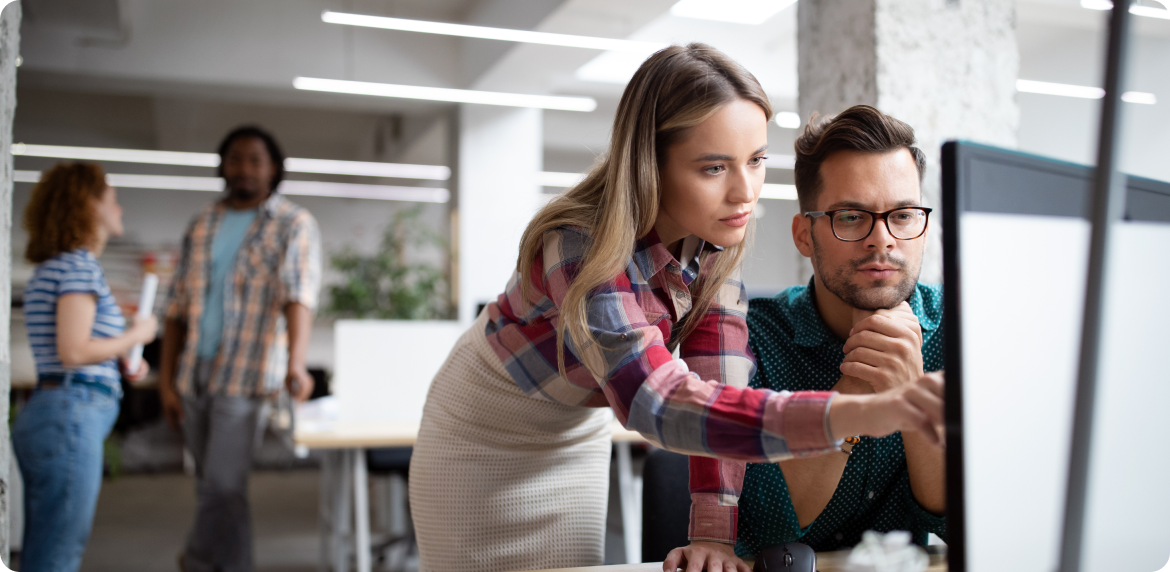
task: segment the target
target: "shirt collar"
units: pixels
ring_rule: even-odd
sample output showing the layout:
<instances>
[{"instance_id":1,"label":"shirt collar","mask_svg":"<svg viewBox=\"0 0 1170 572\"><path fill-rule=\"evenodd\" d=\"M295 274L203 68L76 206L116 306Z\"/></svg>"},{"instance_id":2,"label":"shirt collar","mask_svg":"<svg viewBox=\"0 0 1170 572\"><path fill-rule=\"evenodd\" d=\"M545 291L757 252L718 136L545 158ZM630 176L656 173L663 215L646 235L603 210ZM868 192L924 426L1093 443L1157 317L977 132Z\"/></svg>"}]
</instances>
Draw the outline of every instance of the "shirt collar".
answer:
<instances>
[{"instance_id":1,"label":"shirt collar","mask_svg":"<svg viewBox=\"0 0 1170 572\"><path fill-rule=\"evenodd\" d=\"M830 342L837 343L842 342L829 331L818 311L815 300L815 279L810 279L808 286L791 298L790 302L794 327L794 343L806 347L816 347ZM930 317L925 310L923 298L917 284L908 302L912 310L918 319L923 332L937 330L940 319Z\"/></svg>"},{"instance_id":2,"label":"shirt collar","mask_svg":"<svg viewBox=\"0 0 1170 572\"><path fill-rule=\"evenodd\" d=\"M651 228L647 234L636 242L633 258L644 278L648 279L661 271L671 263L679 263L682 268L690 268L693 264L697 270L701 253L705 250L723 250L723 248L710 244L692 235L685 240L697 239L697 243L692 250L684 248L682 254L690 260L677 261L662 242L655 229Z\"/></svg>"},{"instance_id":3,"label":"shirt collar","mask_svg":"<svg viewBox=\"0 0 1170 572\"><path fill-rule=\"evenodd\" d=\"M257 212L270 216L275 215L280 205L285 199L277 192L272 192L268 198L258 207ZM227 210L226 200L227 200L226 190L223 198L216 203L216 210L220 215Z\"/></svg>"}]
</instances>

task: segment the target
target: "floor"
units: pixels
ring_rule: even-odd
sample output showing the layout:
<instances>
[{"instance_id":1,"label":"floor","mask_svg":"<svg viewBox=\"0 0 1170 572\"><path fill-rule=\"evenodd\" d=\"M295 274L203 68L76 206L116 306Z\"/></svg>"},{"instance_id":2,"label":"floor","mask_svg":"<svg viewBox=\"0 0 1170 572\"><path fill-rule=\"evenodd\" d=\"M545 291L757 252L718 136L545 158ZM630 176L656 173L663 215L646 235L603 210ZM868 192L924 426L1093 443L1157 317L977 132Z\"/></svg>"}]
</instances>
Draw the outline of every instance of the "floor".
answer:
<instances>
[{"instance_id":1,"label":"floor","mask_svg":"<svg viewBox=\"0 0 1170 572\"><path fill-rule=\"evenodd\" d=\"M124 474L104 482L96 513L92 535L81 567L81 572L167 572L177 570L176 561L194 512L193 479L177 470L152 474ZM317 512L319 489L319 472L312 468L255 471L250 481L256 572L308 572L317 570L319 549ZM612 463L606 539L606 563L621 563L625 561L617 486L616 463ZM635 470L640 473L642 459L635 457ZM19 556L14 554L15 569L19 570Z\"/></svg>"},{"instance_id":2,"label":"floor","mask_svg":"<svg viewBox=\"0 0 1170 572\"><path fill-rule=\"evenodd\" d=\"M177 570L176 560L194 511L193 480L181 472L155 475L128 475L104 482L90 541L81 568L82 572L160 572ZM318 474L316 470L255 472L250 482L253 516L256 572L315 572L319 549L317 526Z\"/></svg>"}]
</instances>

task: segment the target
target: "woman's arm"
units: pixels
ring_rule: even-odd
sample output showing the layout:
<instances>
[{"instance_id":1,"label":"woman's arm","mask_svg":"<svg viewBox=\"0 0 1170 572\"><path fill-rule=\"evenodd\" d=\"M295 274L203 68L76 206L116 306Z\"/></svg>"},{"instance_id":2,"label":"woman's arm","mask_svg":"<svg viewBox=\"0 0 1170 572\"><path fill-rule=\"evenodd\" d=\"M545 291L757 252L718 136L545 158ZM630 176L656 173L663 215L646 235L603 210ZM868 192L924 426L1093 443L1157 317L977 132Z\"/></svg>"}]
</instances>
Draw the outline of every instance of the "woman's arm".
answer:
<instances>
[{"instance_id":1,"label":"woman's arm","mask_svg":"<svg viewBox=\"0 0 1170 572\"><path fill-rule=\"evenodd\" d=\"M157 319L153 316L136 322L120 336L109 338L96 338L91 335L96 313L97 303L95 297L88 293L70 293L59 297L57 304L57 330L56 335L58 356L65 367L76 367L99 363L124 354L137 343L148 343L153 340L157 331Z\"/></svg>"}]
</instances>

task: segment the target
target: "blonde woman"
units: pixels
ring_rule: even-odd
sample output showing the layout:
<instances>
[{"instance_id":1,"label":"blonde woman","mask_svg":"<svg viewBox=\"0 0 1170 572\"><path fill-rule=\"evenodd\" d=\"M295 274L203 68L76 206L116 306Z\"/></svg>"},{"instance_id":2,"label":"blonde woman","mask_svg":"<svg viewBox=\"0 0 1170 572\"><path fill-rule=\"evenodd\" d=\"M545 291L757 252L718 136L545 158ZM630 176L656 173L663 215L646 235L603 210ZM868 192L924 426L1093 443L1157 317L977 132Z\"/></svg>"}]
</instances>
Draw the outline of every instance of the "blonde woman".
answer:
<instances>
[{"instance_id":1,"label":"blonde woman","mask_svg":"<svg viewBox=\"0 0 1170 572\"><path fill-rule=\"evenodd\" d=\"M647 59L627 86L615 117L609 152L583 181L541 210L523 233L516 273L496 302L488 305L454 348L431 386L411 467L410 496L423 571L500 571L602 564L610 450L609 407L624 425L664 448L688 454L765 462L835 450L835 436L919 430L934 436L942 415L941 388L923 383L896 394L857 396L827 392L783 393L745 388L754 368L745 321L747 302L738 272L764 176L770 104L757 79L725 55L703 44L668 47ZM703 526L702 501L698 500L692 526ZM700 497L718 503L717 492Z\"/></svg>"}]
</instances>

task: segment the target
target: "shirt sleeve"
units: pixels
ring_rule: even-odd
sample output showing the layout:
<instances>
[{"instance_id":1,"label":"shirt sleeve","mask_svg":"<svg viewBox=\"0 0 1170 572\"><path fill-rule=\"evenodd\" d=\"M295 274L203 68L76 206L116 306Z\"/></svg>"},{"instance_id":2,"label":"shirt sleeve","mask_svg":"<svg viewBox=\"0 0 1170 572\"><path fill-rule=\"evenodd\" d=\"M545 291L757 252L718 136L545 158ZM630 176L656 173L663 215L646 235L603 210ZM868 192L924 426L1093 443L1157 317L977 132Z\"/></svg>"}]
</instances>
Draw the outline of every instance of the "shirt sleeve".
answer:
<instances>
[{"instance_id":1,"label":"shirt sleeve","mask_svg":"<svg viewBox=\"0 0 1170 572\"><path fill-rule=\"evenodd\" d=\"M714 301L692 334L681 344L680 355L687 363L690 369L701 377L736 387L746 387L755 370L755 360L748 344L748 331L746 320L748 301L746 290L737 274L722 285ZM700 540L735 544L738 518L738 502L741 494L746 467L746 462L698 456L691 456L690 461L690 490L692 502L688 537L691 541Z\"/></svg>"},{"instance_id":2,"label":"shirt sleeve","mask_svg":"<svg viewBox=\"0 0 1170 572\"><path fill-rule=\"evenodd\" d=\"M190 302L188 284L191 261L191 253L193 246L193 240L192 236L194 227L197 223L193 222L185 233L177 262L171 280L164 315L165 319L174 320L185 320Z\"/></svg>"},{"instance_id":3,"label":"shirt sleeve","mask_svg":"<svg viewBox=\"0 0 1170 572\"><path fill-rule=\"evenodd\" d=\"M833 450L823 421L831 392L778 392L725 385L714 379L704 379L690 370L687 361L674 359L664 343L662 330L648 322L638 297L652 295L642 284L636 288L625 273L591 291L585 300L587 325L595 340L580 348L570 335L564 342L572 355L589 369L622 425L638 432L655 445L675 452L755 462L771 462ZM580 233L564 230L546 232L542 258L546 294L559 309L588 243ZM696 352L692 359L708 368L713 363L750 363L750 357L733 362L712 356L722 351L718 347ZM719 331L719 321L727 316L718 315L703 331ZM695 341L696 347L717 342L701 334ZM742 328L743 335L740 351L746 348L746 327ZM722 309L714 308L710 311L718 314Z\"/></svg>"},{"instance_id":4,"label":"shirt sleeve","mask_svg":"<svg viewBox=\"0 0 1170 572\"><path fill-rule=\"evenodd\" d=\"M913 532L922 534L933 533L940 537L943 541L947 541L946 517L933 514L922 507L914 496L909 483L909 478L907 472L906 484L903 488L904 502L909 526Z\"/></svg>"},{"instance_id":5,"label":"shirt sleeve","mask_svg":"<svg viewBox=\"0 0 1170 572\"><path fill-rule=\"evenodd\" d=\"M315 311L318 304L322 268L320 235L316 221L308 211L301 211L293 222L280 273L284 294L285 303L299 303Z\"/></svg>"},{"instance_id":6,"label":"shirt sleeve","mask_svg":"<svg viewBox=\"0 0 1170 572\"><path fill-rule=\"evenodd\" d=\"M58 295L62 296L68 294L90 294L96 297L101 296L103 280L100 268L96 264L80 263L74 263L64 272L60 279Z\"/></svg>"}]
</instances>

